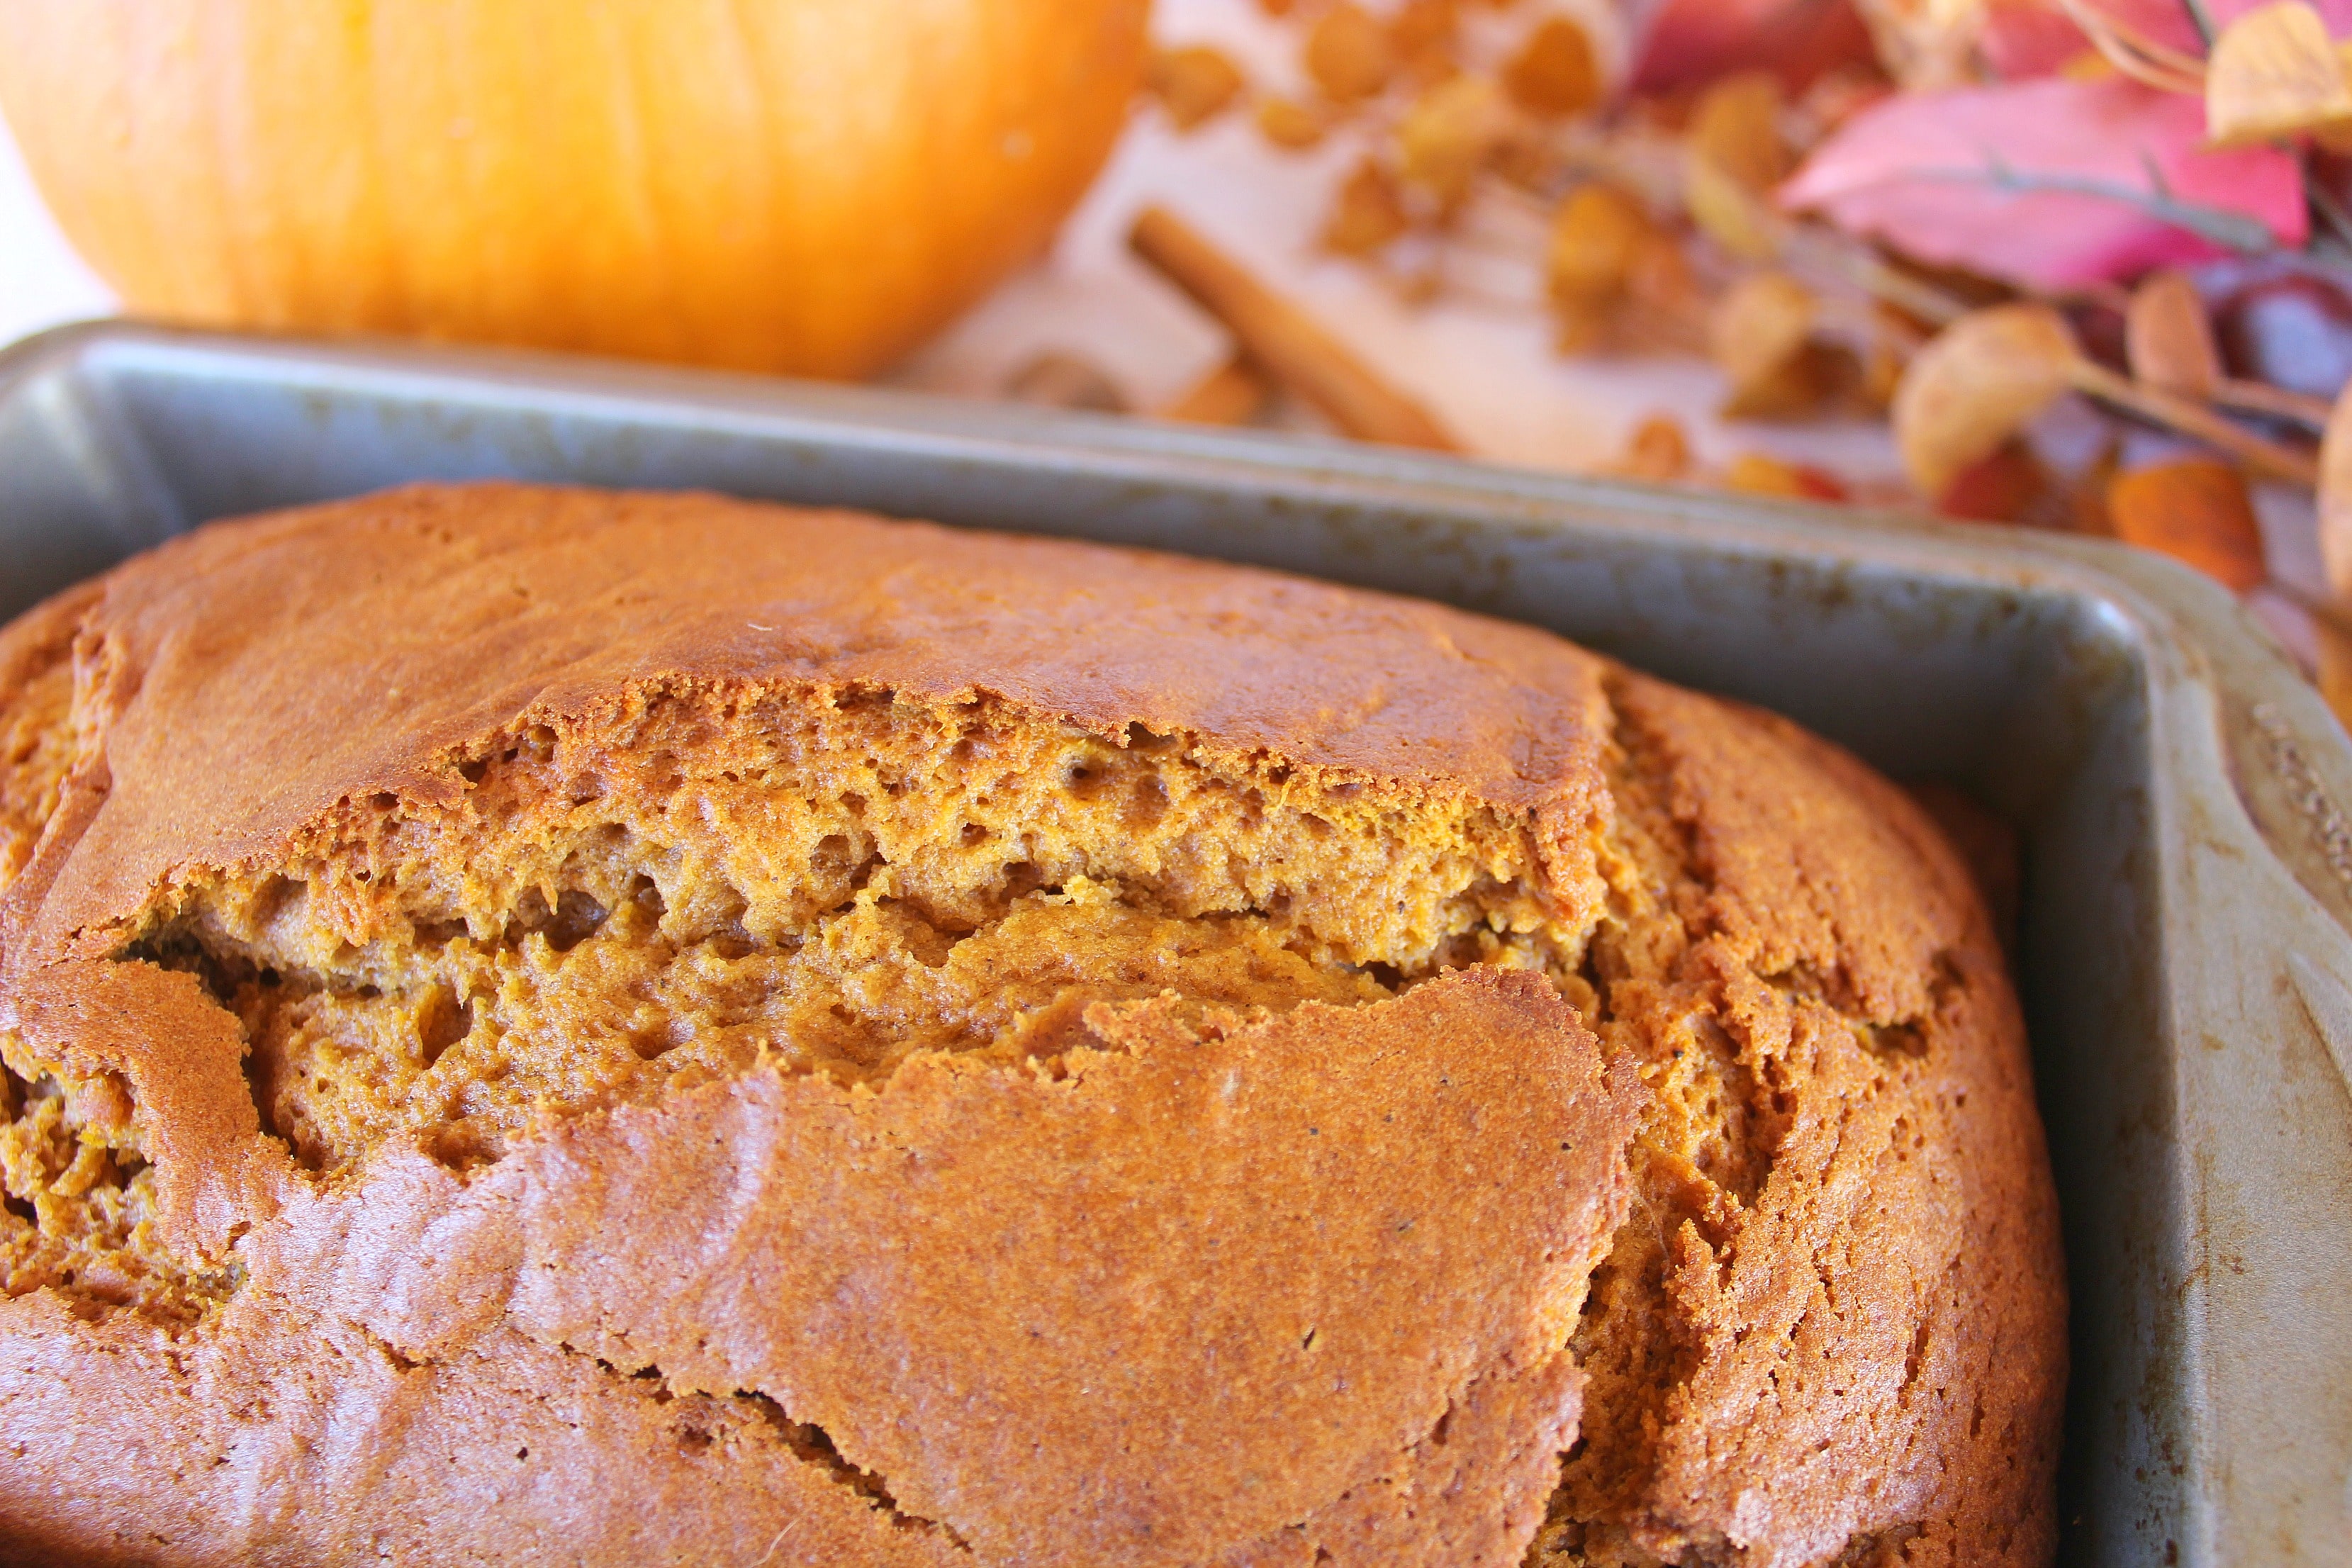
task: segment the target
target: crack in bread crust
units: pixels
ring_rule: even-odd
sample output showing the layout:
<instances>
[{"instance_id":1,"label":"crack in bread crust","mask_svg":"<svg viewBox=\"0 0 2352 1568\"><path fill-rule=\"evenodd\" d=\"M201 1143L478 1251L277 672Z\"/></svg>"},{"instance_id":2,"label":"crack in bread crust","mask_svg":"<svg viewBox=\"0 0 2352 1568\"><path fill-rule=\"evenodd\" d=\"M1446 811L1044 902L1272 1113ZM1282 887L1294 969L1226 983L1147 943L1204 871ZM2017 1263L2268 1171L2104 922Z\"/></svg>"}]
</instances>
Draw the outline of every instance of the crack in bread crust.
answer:
<instances>
[{"instance_id":1,"label":"crack in bread crust","mask_svg":"<svg viewBox=\"0 0 2352 1568\"><path fill-rule=\"evenodd\" d=\"M1971 1324L1958 1252L2015 1222L1959 1211L1938 1190L1982 1180L1999 1206L2049 1216L2033 1178L2041 1156L1996 1115L1989 1134L1962 1119L1969 1082L2021 1071L2021 1041L1983 916L1948 852L1876 782L1779 720L1715 708L1722 722L1696 723L1703 701L1622 673L1609 682L1615 723L1604 763L1616 811L1602 863L1612 894L1571 990L1603 1041L1635 1057L1654 1095L1634 1142L1635 1210L1594 1276L1574 1345L1592 1381L1582 1429L1528 1562L1530 1568L1708 1568L1874 1560L1853 1555L1904 1545L1917 1562L2038 1561L2046 1542L2046 1468L1972 1492L1966 1466L1957 1485L1898 1474L1866 1513L1834 1494L1793 1497L1787 1517L1738 1513L1689 1486L1691 1455L1711 1453L1728 1429L1759 1464L1788 1451L1768 1422L1781 1374L1753 1378L1776 1346L1807 1346L1827 1323L1876 1311L1916 1325L1898 1384L1876 1399L1822 1389L1857 1431L1883 1428L1896 1447L1976 1448L1996 1477L2006 1468L1969 1413L1937 1414L1935 1379L1967 1356L1969 1373L2055 1425L2050 1384L2004 1376L1992 1352L2005 1332L2054 1361L2062 1342L2063 1281L2052 1228L2022 1248L2031 1284L2002 1300L2009 1325ZM1717 858L1747 809L1736 784L1827 756L1851 796L1815 795L1806 826L1832 849L1816 863L1851 874L1875 856L1928 859L1930 918L1869 928L1871 888L1825 889L1803 863L1756 867ZM1837 1187L1929 1223L1889 1231L1882 1252L1825 1251L1794 1294L1759 1272L1807 1206L1836 1202ZM1873 806L1901 826L1864 831L1859 809ZM1889 952L1933 955L1903 973ZM2011 1145L1985 1173L1984 1141ZM1796 1225L1819 1247L1836 1232Z\"/></svg>"},{"instance_id":2,"label":"crack in bread crust","mask_svg":"<svg viewBox=\"0 0 2352 1568\"><path fill-rule=\"evenodd\" d=\"M263 1116L313 1169L347 1171L386 1137L415 1139L457 1166L488 1163L530 1123L768 1066L871 1083L919 1050L1050 1058L1089 1003L1175 993L1201 1005L1283 1010L1307 1000L1359 1005L1467 962L1557 969L1583 933L1537 878L1533 838L1487 808L1412 797L1273 762L1242 773L1216 766L1181 737L1092 735L976 704L946 711L877 693L653 693L635 694L597 724L528 724L457 763L468 788L456 808L414 808L387 795L356 804L269 867L192 874L152 905L117 956L195 970L247 1027Z\"/></svg>"},{"instance_id":3,"label":"crack in bread crust","mask_svg":"<svg viewBox=\"0 0 2352 1568\"><path fill-rule=\"evenodd\" d=\"M744 1411L775 1435L796 1460L862 1500L896 1531L937 1539L962 1556L970 1556L971 1547L950 1526L902 1510L886 1479L845 1459L830 1435L815 1424L794 1420L773 1398L752 1391L739 1391L730 1395L677 1394L659 1367L648 1365L628 1373L596 1356L567 1344L558 1344L557 1351L591 1360L605 1376L651 1385L651 1401L663 1407L683 1402L689 1411L679 1419L681 1448L699 1453L711 1447L715 1436L696 1423L692 1411ZM400 1354L385 1346L387 1355Z\"/></svg>"},{"instance_id":4,"label":"crack in bread crust","mask_svg":"<svg viewBox=\"0 0 2352 1568\"><path fill-rule=\"evenodd\" d=\"M93 1316L126 1307L156 1322L184 1328L205 1321L242 1281L243 1268L232 1259L213 1265L189 1260L163 1245L154 1226L158 1202L153 1172L132 1125L130 1091L112 1076L77 1080L32 1057L17 1036L0 1030L0 1296L16 1297L43 1289L57 1291Z\"/></svg>"}]
</instances>

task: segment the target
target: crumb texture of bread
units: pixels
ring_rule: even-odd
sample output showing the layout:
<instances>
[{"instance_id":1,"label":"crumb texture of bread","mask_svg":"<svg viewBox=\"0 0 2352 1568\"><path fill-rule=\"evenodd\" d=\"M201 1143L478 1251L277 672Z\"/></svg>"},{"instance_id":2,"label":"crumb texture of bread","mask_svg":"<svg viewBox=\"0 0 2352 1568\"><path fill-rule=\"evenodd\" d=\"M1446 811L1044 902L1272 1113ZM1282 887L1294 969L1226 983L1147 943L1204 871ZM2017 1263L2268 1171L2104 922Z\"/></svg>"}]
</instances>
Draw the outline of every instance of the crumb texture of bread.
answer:
<instances>
[{"instance_id":1,"label":"crumb texture of bread","mask_svg":"<svg viewBox=\"0 0 2352 1568\"><path fill-rule=\"evenodd\" d=\"M1617 1567L2048 1562L2064 1339L2055 1215L2013 996L1968 873L1915 805L1862 765L1784 721L1638 677L1542 633L1424 604L1174 557L691 496L431 486L200 529L0 629L0 1549L69 1564L346 1561Z\"/></svg>"}]
</instances>

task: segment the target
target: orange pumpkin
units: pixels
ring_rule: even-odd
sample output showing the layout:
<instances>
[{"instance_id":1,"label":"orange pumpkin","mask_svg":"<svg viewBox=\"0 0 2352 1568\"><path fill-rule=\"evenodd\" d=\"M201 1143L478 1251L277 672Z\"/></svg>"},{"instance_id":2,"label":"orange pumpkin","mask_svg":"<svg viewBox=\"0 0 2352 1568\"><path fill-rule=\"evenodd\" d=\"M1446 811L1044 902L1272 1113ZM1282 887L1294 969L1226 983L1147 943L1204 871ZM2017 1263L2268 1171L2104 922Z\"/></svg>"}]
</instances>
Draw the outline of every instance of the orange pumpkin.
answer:
<instances>
[{"instance_id":1,"label":"orange pumpkin","mask_svg":"<svg viewBox=\"0 0 2352 1568\"><path fill-rule=\"evenodd\" d=\"M1147 0L0 0L0 100L38 185L74 244L137 312L192 322L274 329L414 332L828 375L865 374L909 349L1044 247L1115 142L1142 67Z\"/></svg>"}]
</instances>

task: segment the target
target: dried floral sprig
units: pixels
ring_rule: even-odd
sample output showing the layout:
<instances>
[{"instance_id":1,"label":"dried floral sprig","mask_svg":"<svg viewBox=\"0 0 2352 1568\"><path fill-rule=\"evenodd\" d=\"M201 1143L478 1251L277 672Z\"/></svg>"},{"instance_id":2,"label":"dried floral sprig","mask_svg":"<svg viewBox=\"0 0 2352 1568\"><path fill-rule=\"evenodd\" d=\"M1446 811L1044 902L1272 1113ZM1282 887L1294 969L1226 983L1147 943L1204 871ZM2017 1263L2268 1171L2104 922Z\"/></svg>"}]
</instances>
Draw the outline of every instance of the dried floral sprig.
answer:
<instances>
[{"instance_id":1,"label":"dried floral sprig","mask_svg":"<svg viewBox=\"0 0 2352 1568\"><path fill-rule=\"evenodd\" d=\"M1985 80L1969 52L1978 22L1957 15L1899 38L1880 26L1882 57L1904 92L1844 71L1794 105L1761 73L1714 77L1688 97L1605 100L1592 42L1568 16L1535 16L1494 47L1496 28L1459 28L1445 0L1328 0L1266 10L1297 16L1305 96L1223 91L1207 62L1193 61L1190 102L1245 103L1269 142L1286 149L1345 136L1357 149L1323 230L1324 244L1372 269L1402 301L1455 298L1545 312L1563 350L1703 350L1725 371L1727 416L1780 418L1890 403L1897 442L1922 493L1955 512L2107 531L2178 555L2242 589L2265 580L2242 475L2316 488L2341 554L2352 561L2352 438L2343 413L2308 393L2231 374L2190 276L2149 264L2226 251L2273 271L2352 282L2352 216L2306 145L2352 147L2352 74L2305 0L2274 0L2215 28L2194 0L2182 0L2202 44L2185 47L2088 0L2053 0L2106 69L2057 79ZM1672 421L1648 421L1612 468L1638 477L1820 497L1845 492L1834 479L1756 454L1708 470ZM2116 417L2095 460L2053 468L2026 436L2038 413L2071 392ZM1252 374L1297 388L1322 373L1270 360L1255 305L1240 310L1242 353L1179 404L1254 410L1263 399L1221 398ZM2337 641L2334 663L2352 713L2352 577L2344 567L2340 603L2273 583ZM2135 422L2184 436L2213 453L2120 467L2121 429ZM2074 331L2110 308L2123 313L2127 351L2120 367L2084 352ZM1799 158L1810 174L1831 151L1846 159L1843 187L1801 177L1811 208L1786 210L1780 181ZM1956 193L1940 245L1911 243L1939 187ZM1936 269L1956 265L2008 280L2010 294ZM1889 176L1903 182L1902 202L1853 195ZM2071 252L2032 267L2029 234ZM1189 286L1231 322L1236 307L1196 280ZM1423 441L1429 432L1408 415L1389 437ZM1381 420L1335 412L1343 427L1375 434ZM2297 438L2327 428L2329 459ZM2032 224L1986 220L2013 209Z\"/></svg>"}]
</instances>

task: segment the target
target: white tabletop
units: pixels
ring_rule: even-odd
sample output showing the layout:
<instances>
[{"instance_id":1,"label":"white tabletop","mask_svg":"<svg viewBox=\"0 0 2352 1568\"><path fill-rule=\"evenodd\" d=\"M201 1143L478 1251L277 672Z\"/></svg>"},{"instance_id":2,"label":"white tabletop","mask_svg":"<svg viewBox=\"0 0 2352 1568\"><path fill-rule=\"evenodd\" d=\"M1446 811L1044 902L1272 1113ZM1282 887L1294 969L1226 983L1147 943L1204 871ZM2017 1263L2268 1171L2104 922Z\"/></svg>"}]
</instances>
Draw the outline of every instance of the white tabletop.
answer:
<instances>
[{"instance_id":1,"label":"white tabletop","mask_svg":"<svg viewBox=\"0 0 2352 1568\"><path fill-rule=\"evenodd\" d=\"M4 121L0 122L0 344L63 321L111 313L115 297L73 252L39 200Z\"/></svg>"}]
</instances>

